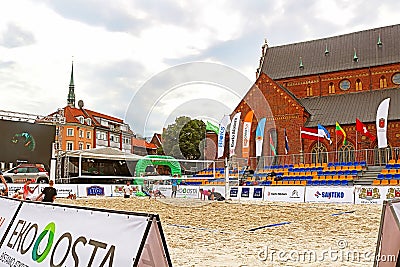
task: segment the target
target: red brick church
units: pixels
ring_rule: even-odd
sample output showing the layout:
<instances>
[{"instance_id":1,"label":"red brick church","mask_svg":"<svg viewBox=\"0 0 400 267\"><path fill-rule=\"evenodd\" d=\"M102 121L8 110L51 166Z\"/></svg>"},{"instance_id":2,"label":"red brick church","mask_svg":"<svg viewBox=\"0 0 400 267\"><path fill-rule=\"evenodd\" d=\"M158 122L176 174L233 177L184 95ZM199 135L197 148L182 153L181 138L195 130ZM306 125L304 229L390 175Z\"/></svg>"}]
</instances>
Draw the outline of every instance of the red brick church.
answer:
<instances>
[{"instance_id":1,"label":"red brick church","mask_svg":"<svg viewBox=\"0 0 400 267\"><path fill-rule=\"evenodd\" d=\"M258 121L262 118L266 118L262 156L265 164L340 162L365 161L369 164L382 164L390 159L399 158L400 136L400 25L394 25L321 39L273 47L269 47L266 41L262 48L262 53L255 83L249 90L231 114L231 120L237 112L241 112L241 121L235 153L238 159L242 158L243 119L251 109L254 113L251 129L250 141L249 162L253 165L256 158L255 149L255 138ZM376 114L379 103L386 98L390 98L387 129L387 138L388 148L378 149L376 137ZM302 127L317 129L318 124L326 128L330 134L332 143L325 139L314 140L301 138L300 131ZM356 118L363 124L372 137L356 131ZM346 137L336 133L337 124L343 129ZM226 157L230 149L225 148ZM285 143L285 130L287 138Z\"/></svg>"}]
</instances>

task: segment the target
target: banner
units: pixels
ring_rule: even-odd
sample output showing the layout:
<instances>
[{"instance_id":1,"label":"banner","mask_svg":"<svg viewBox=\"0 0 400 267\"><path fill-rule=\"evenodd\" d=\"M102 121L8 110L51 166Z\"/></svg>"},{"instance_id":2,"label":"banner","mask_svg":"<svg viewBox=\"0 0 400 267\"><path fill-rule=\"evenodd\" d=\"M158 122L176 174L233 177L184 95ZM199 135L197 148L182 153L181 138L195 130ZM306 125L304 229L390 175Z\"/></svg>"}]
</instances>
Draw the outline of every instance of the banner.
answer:
<instances>
[{"instance_id":1,"label":"banner","mask_svg":"<svg viewBox=\"0 0 400 267\"><path fill-rule=\"evenodd\" d=\"M218 137L218 158L222 157L224 154L225 142L225 138L226 128L230 122L230 118L229 115L224 115L220 123Z\"/></svg>"},{"instance_id":2,"label":"banner","mask_svg":"<svg viewBox=\"0 0 400 267\"><path fill-rule=\"evenodd\" d=\"M389 97L381 102L377 110L376 121L377 136L378 142L378 148L386 148L387 146L387 122L390 99Z\"/></svg>"},{"instance_id":3,"label":"banner","mask_svg":"<svg viewBox=\"0 0 400 267\"><path fill-rule=\"evenodd\" d=\"M262 155L263 143L264 130L265 128L266 118L261 118L259 122L256 131L256 157L258 157Z\"/></svg>"},{"instance_id":4,"label":"banner","mask_svg":"<svg viewBox=\"0 0 400 267\"><path fill-rule=\"evenodd\" d=\"M253 112L251 109L246 115L244 119L243 126L243 139L242 156L243 158L247 158L249 157L250 143L251 128L253 116Z\"/></svg>"},{"instance_id":5,"label":"banner","mask_svg":"<svg viewBox=\"0 0 400 267\"><path fill-rule=\"evenodd\" d=\"M34 202L23 202L21 207L8 232L5 236L4 243L0 250L0 263L9 266L28 266L32 267L49 266L132 266L143 265L155 266L156 262L144 255L143 243L153 242L154 238L148 239L148 230L152 231L152 220L157 216L149 214L141 214L100 210L78 207L64 206ZM153 255L160 255L164 257L152 257L159 259L156 266L171 266L165 243L163 241L160 249L160 244L153 244L148 248L153 248ZM155 232L161 240L160 232ZM158 249L163 251L154 251Z\"/></svg>"},{"instance_id":6,"label":"banner","mask_svg":"<svg viewBox=\"0 0 400 267\"><path fill-rule=\"evenodd\" d=\"M388 187L384 186L355 186L354 190L355 200L355 204L382 204L388 194ZM391 190L395 191L394 189Z\"/></svg>"},{"instance_id":7,"label":"banner","mask_svg":"<svg viewBox=\"0 0 400 267\"><path fill-rule=\"evenodd\" d=\"M305 202L312 202L335 203L350 203L350 204L354 203L354 187L349 187L333 186L329 187L311 186L306 187Z\"/></svg>"},{"instance_id":8,"label":"banner","mask_svg":"<svg viewBox=\"0 0 400 267\"><path fill-rule=\"evenodd\" d=\"M176 196L178 198L199 198L199 187L197 186L178 186L178 188Z\"/></svg>"},{"instance_id":9,"label":"banner","mask_svg":"<svg viewBox=\"0 0 400 267\"><path fill-rule=\"evenodd\" d=\"M230 156L235 155L235 150L237 142L237 135L239 127L240 122L241 112L237 112L239 113L236 113L232 120L230 129L229 144L229 152Z\"/></svg>"},{"instance_id":10,"label":"banner","mask_svg":"<svg viewBox=\"0 0 400 267\"><path fill-rule=\"evenodd\" d=\"M264 198L265 201L270 201L275 202L273 201L284 202L293 202L300 203L304 202L305 195L305 191L306 187L302 186L268 186L270 187L265 187L265 191Z\"/></svg>"},{"instance_id":11,"label":"banner","mask_svg":"<svg viewBox=\"0 0 400 267\"><path fill-rule=\"evenodd\" d=\"M15 214L20 206L21 202L17 200L13 199L9 199L1 197L0 198L0 240L6 232L6 231L10 224ZM1 247L1 242L0 245Z\"/></svg>"},{"instance_id":12,"label":"banner","mask_svg":"<svg viewBox=\"0 0 400 267\"><path fill-rule=\"evenodd\" d=\"M77 197L83 197L100 196L104 197L105 196L112 196L112 185L108 184L109 185L103 184L98 184L100 185L94 184L77 184L78 188Z\"/></svg>"}]
</instances>

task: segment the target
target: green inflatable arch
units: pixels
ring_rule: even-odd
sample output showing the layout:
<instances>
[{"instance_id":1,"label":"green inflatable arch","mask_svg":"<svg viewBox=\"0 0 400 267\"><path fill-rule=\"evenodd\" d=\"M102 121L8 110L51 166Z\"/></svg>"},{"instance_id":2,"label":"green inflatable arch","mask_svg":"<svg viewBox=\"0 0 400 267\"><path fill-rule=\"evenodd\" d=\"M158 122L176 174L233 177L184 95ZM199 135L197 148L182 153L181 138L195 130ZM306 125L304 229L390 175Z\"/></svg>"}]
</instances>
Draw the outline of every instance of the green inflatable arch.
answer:
<instances>
[{"instance_id":1,"label":"green inflatable arch","mask_svg":"<svg viewBox=\"0 0 400 267\"><path fill-rule=\"evenodd\" d=\"M151 155L149 155L144 158L145 159L141 159L137 162L135 170L135 175L137 176L141 176L141 174L145 173L146 167L150 165L164 165L169 166L171 170L171 174L174 175L176 174L180 176L181 174L181 167L178 161L174 158L170 156Z\"/></svg>"}]
</instances>

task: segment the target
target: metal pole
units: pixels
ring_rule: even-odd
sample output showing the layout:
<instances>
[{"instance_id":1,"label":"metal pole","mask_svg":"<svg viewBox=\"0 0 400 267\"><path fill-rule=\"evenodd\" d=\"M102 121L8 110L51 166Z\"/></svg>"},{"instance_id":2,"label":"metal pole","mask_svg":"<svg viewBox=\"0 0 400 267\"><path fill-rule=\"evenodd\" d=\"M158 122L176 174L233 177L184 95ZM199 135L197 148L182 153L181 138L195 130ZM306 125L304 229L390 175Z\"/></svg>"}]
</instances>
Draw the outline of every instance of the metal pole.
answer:
<instances>
[{"instance_id":1,"label":"metal pole","mask_svg":"<svg viewBox=\"0 0 400 267\"><path fill-rule=\"evenodd\" d=\"M225 200L227 200L229 195L229 166L227 158L225 158Z\"/></svg>"}]
</instances>

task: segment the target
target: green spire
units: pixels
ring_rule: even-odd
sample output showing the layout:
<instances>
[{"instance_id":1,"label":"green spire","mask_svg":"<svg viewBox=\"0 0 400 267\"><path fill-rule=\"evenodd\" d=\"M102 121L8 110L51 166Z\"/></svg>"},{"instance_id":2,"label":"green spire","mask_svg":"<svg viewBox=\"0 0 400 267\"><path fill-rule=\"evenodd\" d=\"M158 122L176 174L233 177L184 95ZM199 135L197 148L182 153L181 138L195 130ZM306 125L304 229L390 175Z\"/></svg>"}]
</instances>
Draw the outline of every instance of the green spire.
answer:
<instances>
[{"instance_id":1,"label":"green spire","mask_svg":"<svg viewBox=\"0 0 400 267\"><path fill-rule=\"evenodd\" d=\"M378 37L377 45L380 47L382 46L382 43L380 33Z\"/></svg>"},{"instance_id":2,"label":"green spire","mask_svg":"<svg viewBox=\"0 0 400 267\"><path fill-rule=\"evenodd\" d=\"M300 59L299 68L303 69L304 67L302 60L302 57L300 57Z\"/></svg>"},{"instance_id":3,"label":"green spire","mask_svg":"<svg viewBox=\"0 0 400 267\"><path fill-rule=\"evenodd\" d=\"M324 51L325 55L326 55L330 54L329 53L328 47L326 43L325 53Z\"/></svg>"},{"instance_id":4,"label":"green spire","mask_svg":"<svg viewBox=\"0 0 400 267\"><path fill-rule=\"evenodd\" d=\"M354 49L354 53L353 60L354 62L358 62L358 59L355 47Z\"/></svg>"},{"instance_id":5,"label":"green spire","mask_svg":"<svg viewBox=\"0 0 400 267\"><path fill-rule=\"evenodd\" d=\"M75 107L75 97L74 88L73 71L73 60L72 62L71 77L70 79L69 90L67 102L68 106L73 107Z\"/></svg>"}]
</instances>

